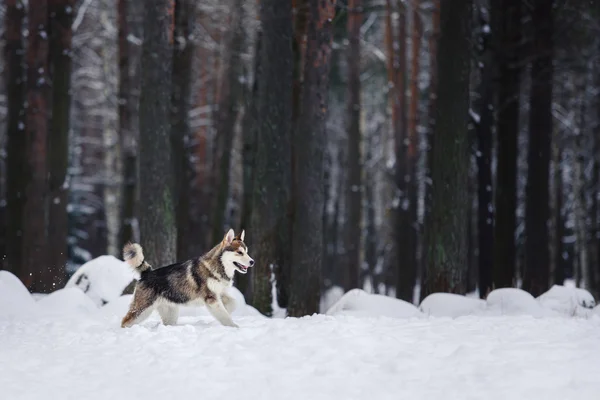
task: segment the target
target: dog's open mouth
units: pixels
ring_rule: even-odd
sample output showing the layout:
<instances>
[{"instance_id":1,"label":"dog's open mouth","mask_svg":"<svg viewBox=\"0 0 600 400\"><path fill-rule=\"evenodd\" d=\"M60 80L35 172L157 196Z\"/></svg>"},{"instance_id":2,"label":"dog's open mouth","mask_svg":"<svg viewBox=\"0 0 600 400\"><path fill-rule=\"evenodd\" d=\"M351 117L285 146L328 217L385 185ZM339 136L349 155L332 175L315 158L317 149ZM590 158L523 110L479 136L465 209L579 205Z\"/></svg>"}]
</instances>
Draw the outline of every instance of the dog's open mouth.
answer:
<instances>
[{"instance_id":1,"label":"dog's open mouth","mask_svg":"<svg viewBox=\"0 0 600 400\"><path fill-rule=\"evenodd\" d=\"M241 264L237 262L234 262L234 264L240 272L245 273L247 272L248 268L248 267Z\"/></svg>"}]
</instances>

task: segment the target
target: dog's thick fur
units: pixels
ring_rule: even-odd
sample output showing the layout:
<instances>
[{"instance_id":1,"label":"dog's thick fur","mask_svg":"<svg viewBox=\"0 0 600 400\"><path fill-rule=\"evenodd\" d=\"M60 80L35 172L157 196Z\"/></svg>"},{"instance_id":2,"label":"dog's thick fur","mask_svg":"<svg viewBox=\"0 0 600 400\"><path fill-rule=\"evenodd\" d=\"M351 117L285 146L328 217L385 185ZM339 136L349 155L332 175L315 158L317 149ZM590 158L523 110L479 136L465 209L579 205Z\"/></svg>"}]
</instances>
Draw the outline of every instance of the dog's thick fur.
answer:
<instances>
[{"instance_id":1,"label":"dog's thick fur","mask_svg":"<svg viewBox=\"0 0 600 400\"><path fill-rule=\"evenodd\" d=\"M248 255L248 249L244 242L244 230L239 236L235 236L234 231L230 229L222 241L203 256L188 261L154 269L145 261L141 245L134 243L125 245L123 252L124 261L140 273L140 279L136 286L133 299L128 312L122 321L121 327L129 327L146 319L156 308L165 326L176 324L178 317L178 306L188 304L206 305L210 313L222 324L226 326L237 327L230 314L235 308L235 300L225 292L227 288L231 287L235 271L245 274L254 263L253 259Z\"/></svg>"}]
</instances>

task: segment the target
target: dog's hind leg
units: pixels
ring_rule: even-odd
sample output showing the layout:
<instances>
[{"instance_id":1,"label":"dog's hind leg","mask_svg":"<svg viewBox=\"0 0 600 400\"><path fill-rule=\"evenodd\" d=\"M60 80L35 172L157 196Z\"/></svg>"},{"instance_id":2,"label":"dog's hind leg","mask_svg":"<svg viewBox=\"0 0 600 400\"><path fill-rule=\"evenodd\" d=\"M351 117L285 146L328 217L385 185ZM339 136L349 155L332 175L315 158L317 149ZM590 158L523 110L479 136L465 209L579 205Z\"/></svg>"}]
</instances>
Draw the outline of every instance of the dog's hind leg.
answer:
<instances>
[{"instance_id":1,"label":"dog's hind leg","mask_svg":"<svg viewBox=\"0 0 600 400\"><path fill-rule=\"evenodd\" d=\"M153 310L155 301L157 300L157 296L149 290L138 284L135 290L134 297L130 305L129 311L122 320L121 327L130 327L135 324L143 321L149 317Z\"/></svg>"},{"instance_id":2,"label":"dog's hind leg","mask_svg":"<svg viewBox=\"0 0 600 400\"><path fill-rule=\"evenodd\" d=\"M179 311L178 307L170 304L160 304L157 308L159 314L164 325L175 325L178 319Z\"/></svg>"},{"instance_id":3,"label":"dog's hind leg","mask_svg":"<svg viewBox=\"0 0 600 400\"><path fill-rule=\"evenodd\" d=\"M222 325L232 327L240 327L234 323L230 315L227 310L223 304L218 298L214 297L210 297L205 300L206 306L209 311L213 317L219 321Z\"/></svg>"}]
</instances>

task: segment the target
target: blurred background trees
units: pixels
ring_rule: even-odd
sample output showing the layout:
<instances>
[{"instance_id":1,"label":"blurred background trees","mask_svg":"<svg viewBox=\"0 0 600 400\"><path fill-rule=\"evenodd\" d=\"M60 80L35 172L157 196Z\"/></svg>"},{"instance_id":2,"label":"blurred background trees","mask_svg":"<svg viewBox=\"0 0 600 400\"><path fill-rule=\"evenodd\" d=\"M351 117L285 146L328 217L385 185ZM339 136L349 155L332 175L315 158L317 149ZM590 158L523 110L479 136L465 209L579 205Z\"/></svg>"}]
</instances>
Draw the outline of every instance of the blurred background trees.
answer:
<instances>
[{"instance_id":1,"label":"blurred background trees","mask_svg":"<svg viewBox=\"0 0 600 400\"><path fill-rule=\"evenodd\" d=\"M236 284L254 306L266 315L286 307L290 316L316 312L332 298L325 293L358 288L415 302L432 291L475 292L484 297L496 287L521 287L536 296L568 279L600 296L599 176L600 172L600 5L595 2L492 0L258 0L252 3L238 0L94 0L4 1L1 8L3 86L0 90L0 248L2 267L17 274L33 292L55 291L83 263L102 254L118 255L127 240L142 241L154 265L197 256L216 243L227 228L244 229L257 266Z\"/></svg>"}]
</instances>

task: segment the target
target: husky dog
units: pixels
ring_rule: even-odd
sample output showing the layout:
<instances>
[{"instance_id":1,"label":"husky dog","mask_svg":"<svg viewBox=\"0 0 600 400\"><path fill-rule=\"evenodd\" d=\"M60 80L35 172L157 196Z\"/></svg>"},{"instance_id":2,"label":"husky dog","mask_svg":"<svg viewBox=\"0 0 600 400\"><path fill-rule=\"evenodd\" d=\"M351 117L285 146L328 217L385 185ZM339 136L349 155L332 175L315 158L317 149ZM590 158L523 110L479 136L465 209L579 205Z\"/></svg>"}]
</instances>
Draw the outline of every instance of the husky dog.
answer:
<instances>
[{"instance_id":1,"label":"husky dog","mask_svg":"<svg viewBox=\"0 0 600 400\"><path fill-rule=\"evenodd\" d=\"M154 269L145 261L141 246L136 243L126 245L123 250L124 260L133 268L140 273L140 279L136 286L133 299L128 312L122 321L121 327L129 327L146 319L156 308L165 326L176 324L179 312L178 307L185 304L206 305L210 313L224 326L238 327L233 321L230 314L235 308L235 300L225 292L231 286L235 270L245 275L249 267L253 267L254 261L248 254L248 249L244 242L244 231L237 237L231 228L220 243L203 256L188 261Z\"/></svg>"}]
</instances>

